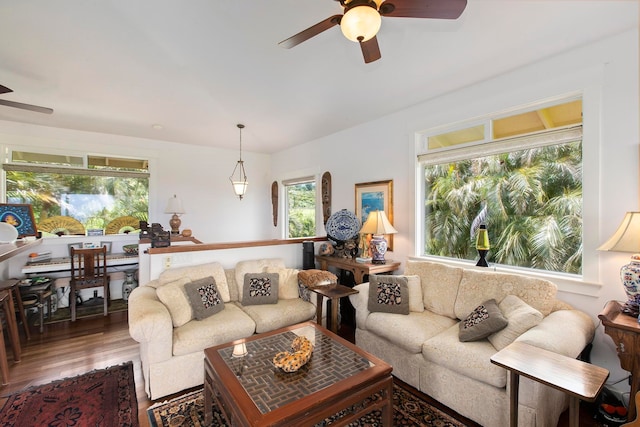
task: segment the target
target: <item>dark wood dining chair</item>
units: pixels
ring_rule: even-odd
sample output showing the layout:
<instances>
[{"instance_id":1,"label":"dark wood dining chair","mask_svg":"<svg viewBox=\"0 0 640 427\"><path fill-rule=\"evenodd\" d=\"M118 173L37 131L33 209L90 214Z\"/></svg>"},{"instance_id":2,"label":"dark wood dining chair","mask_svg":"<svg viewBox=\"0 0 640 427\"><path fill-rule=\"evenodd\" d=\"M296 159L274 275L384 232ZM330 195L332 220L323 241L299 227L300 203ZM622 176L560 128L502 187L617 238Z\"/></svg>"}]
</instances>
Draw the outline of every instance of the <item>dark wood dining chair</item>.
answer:
<instances>
[{"instance_id":1,"label":"dark wood dining chair","mask_svg":"<svg viewBox=\"0 0 640 427\"><path fill-rule=\"evenodd\" d=\"M82 249L70 247L71 263L71 272L69 302L71 310L71 321L76 321L77 299L77 291L84 289L102 287L104 291L103 293L104 305L104 316L108 316L108 307L110 298L109 281L109 277L106 271L106 260L107 248L104 246L100 248Z\"/></svg>"}]
</instances>

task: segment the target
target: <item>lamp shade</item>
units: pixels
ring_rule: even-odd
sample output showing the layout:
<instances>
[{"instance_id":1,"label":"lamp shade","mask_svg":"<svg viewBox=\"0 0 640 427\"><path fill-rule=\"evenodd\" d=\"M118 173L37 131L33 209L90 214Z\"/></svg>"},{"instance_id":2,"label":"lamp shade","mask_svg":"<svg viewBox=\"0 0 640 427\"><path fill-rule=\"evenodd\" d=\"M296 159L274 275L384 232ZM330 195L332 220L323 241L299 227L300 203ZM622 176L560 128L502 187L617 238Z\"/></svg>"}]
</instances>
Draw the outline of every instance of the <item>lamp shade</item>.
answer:
<instances>
[{"instance_id":1,"label":"lamp shade","mask_svg":"<svg viewBox=\"0 0 640 427\"><path fill-rule=\"evenodd\" d=\"M244 181L232 181L232 185L234 190L234 192L238 197L242 198L245 194L247 189L248 183L245 179Z\"/></svg>"},{"instance_id":2,"label":"lamp shade","mask_svg":"<svg viewBox=\"0 0 640 427\"><path fill-rule=\"evenodd\" d=\"M340 27L344 36L348 39L355 42L364 42L369 40L375 36L379 30L381 25L381 17L379 12L373 7L369 5L360 5L347 10L340 22Z\"/></svg>"},{"instance_id":3,"label":"lamp shade","mask_svg":"<svg viewBox=\"0 0 640 427\"><path fill-rule=\"evenodd\" d=\"M612 236L603 244L597 250L607 251L634 252L640 252L640 212L627 212L618 228Z\"/></svg>"},{"instance_id":4,"label":"lamp shade","mask_svg":"<svg viewBox=\"0 0 640 427\"><path fill-rule=\"evenodd\" d=\"M169 199L168 202L166 209L165 208L165 213L182 214L186 213L183 207L181 199L177 198L177 196L175 195Z\"/></svg>"},{"instance_id":5,"label":"lamp shade","mask_svg":"<svg viewBox=\"0 0 640 427\"><path fill-rule=\"evenodd\" d=\"M388 219L384 211L371 211L368 216L366 221L361 230L360 233L365 234L372 234L376 235L393 234L398 232L391 224Z\"/></svg>"}]
</instances>

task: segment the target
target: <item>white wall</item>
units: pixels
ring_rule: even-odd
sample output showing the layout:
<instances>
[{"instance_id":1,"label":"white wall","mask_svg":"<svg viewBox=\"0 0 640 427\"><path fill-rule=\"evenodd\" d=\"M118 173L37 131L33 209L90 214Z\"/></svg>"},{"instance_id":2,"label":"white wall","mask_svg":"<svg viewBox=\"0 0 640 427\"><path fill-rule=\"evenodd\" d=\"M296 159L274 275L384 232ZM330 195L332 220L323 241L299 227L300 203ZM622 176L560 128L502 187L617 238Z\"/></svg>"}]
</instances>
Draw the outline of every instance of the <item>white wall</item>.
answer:
<instances>
[{"instance_id":1,"label":"white wall","mask_svg":"<svg viewBox=\"0 0 640 427\"><path fill-rule=\"evenodd\" d=\"M584 122L584 157L585 179L593 191L584 193L584 234L585 250L594 261L584 265L587 284L556 280L560 288L559 297L591 315L597 325L597 314L610 299L627 300L618 276L619 267L627 262L629 254L596 252L596 248L612 234L626 211L638 210L639 109L638 102L638 33L637 29L504 74L374 121L276 154L271 158L275 179L291 178L297 174L320 174L326 170L331 171L333 182L332 208L334 212L343 208L354 210L354 183L394 179L394 225L400 232L394 236L394 251L387 256L402 261L421 252L414 245L415 221L415 134L426 129L467 120L554 97L575 93L583 94ZM620 369L612 342L599 326L594 344L593 361L612 370L611 381L619 380L627 374ZM599 169L599 175L585 172Z\"/></svg>"}]
</instances>

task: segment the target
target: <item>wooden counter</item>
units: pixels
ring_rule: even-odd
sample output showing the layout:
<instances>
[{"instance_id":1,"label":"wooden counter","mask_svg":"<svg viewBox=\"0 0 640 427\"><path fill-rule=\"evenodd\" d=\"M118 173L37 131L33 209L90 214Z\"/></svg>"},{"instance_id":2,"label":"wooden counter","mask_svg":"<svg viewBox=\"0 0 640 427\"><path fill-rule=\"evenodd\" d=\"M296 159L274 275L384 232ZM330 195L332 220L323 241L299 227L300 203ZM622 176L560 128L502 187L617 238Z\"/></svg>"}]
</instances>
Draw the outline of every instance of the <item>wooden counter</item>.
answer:
<instances>
[{"instance_id":1,"label":"wooden counter","mask_svg":"<svg viewBox=\"0 0 640 427\"><path fill-rule=\"evenodd\" d=\"M15 256L16 255L24 252L33 250L34 248L42 243L42 239L36 239L38 240L26 241L19 241L14 243L8 244L0 244L0 263Z\"/></svg>"}]
</instances>

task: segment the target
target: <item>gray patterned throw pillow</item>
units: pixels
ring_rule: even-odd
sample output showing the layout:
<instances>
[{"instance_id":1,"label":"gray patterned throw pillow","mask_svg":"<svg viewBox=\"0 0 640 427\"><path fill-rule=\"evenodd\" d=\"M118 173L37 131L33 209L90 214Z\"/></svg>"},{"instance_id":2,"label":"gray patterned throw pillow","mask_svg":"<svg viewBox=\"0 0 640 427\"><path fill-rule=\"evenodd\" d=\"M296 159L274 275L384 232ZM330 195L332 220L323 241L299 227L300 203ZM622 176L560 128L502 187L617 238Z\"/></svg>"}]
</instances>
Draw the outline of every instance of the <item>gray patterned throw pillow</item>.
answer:
<instances>
[{"instance_id":1,"label":"gray patterned throw pillow","mask_svg":"<svg viewBox=\"0 0 640 427\"><path fill-rule=\"evenodd\" d=\"M184 286L185 292L188 298L196 320L202 320L223 310L225 305L216 286L214 277L209 276L189 283Z\"/></svg>"},{"instance_id":2,"label":"gray patterned throw pillow","mask_svg":"<svg viewBox=\"0 0 640 427\"><path fill-rule=\"evenodd\" d=\"M277 304L278 300L279 273L245 273L244 280L241 305Z\"/></svg>"},{"instance_id":3,"label":"gray patterned throw pillow","mask_svg":"<svg viewBox=\"0 0 640 427\"><path fill-rule=\"evenodd\" d=\"M464 342L475 341L483 339L507 326L508 322L502 313L495 299L490 299L477 307L463 320L459 324L459 341Z\"/></svg>"},{"instance_id":4,"label":"gray patterned throw pillow","mask_svg":"<svg viewBox=\"0 0 640 427\"><path fill-rule=\"evenodd\" d=\"M370 280L368 304L368 310L371 312L381 312L408 315L410 311L409 306L409 299L408 282L407 277L387 275L371 275Z\"/></svg>"}]
</instances>

